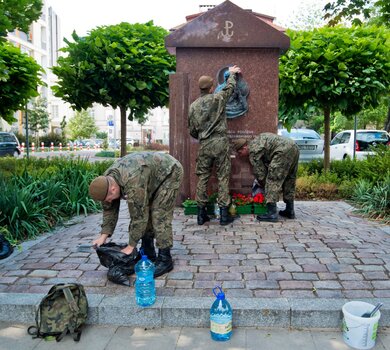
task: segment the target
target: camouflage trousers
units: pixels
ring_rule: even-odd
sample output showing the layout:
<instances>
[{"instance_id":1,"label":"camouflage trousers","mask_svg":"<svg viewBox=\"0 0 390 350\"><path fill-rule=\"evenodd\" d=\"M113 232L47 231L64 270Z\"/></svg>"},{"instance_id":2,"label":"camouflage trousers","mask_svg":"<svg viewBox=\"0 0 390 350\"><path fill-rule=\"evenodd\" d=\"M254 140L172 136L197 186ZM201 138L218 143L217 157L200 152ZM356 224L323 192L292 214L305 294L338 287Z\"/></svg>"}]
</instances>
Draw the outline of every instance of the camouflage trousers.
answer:
<instances>
[{"instance_id":1,"label":"camouflage trousers","mask_svg":"<svg viewBox=\"0 0 390 350\"><path fill-rule=\"evenodd\" d=\"M205 206L208 200L207 190L208 182L212 172L213 166L215 164L218 183L218 205L225 207L230 205L229 184L231 169L231 164L229 143L227 138L221 137L208 140L202 142L199 150L196 167L196 175L198 176L198 180L196 192L196 200L199 206Z\"/></svg>"},{"instance_id":2,"label":"camouflage trousers","mask_svg":"<svg viewBox=\"0 0 390 350\"><path fill-rule=\"evenodd\" d=\"M278 202L280 192L282 191L284 201L290 201L294 200L296 183L296 176L298 168L299 150L295 144L287 153L280 153L273 157L269 165L265 185L265 197L267 203L274 203Z\"/></svg>"},{"instance_id":3,"label":"camouflage trousers","mask_svg":"<svg viewBox=\"0 0 390 350\"><path fill-rule=\"evenodd\" d=\"M156 238L156 245L158 249L171 248L173 245L173 238L172 227L173 213L177 196L182 182L184 170L181 164L178 162L174 165L171 173L159 187L153 196L149 204L148 212L149 214L146 229L142 236L134 236L130 231L129 244L135 247L137 243L142 237Z\"/></svg>"}]
</instances>

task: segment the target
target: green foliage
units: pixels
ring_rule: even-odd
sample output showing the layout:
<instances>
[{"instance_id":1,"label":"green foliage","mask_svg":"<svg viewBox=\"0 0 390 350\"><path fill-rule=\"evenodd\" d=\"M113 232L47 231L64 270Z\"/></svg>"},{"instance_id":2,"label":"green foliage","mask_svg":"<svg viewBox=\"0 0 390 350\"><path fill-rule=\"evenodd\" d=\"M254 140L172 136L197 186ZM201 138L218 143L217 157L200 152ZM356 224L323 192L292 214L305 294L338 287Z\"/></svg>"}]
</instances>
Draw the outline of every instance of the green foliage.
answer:
<instances>
[{"instance_id":1,"label":"green foliage","mask_svg":"<svg viewBox=\"0 0 390 350\"><path fill-rule=\"evenodd\" d=\"M25 108L25 106L29 99L38 95L37 86L43 84L39 76L43 72L42 68L38 65L34 59L23 53L19 49L8 43L0 43L0 117L9 123L15 122L14 112ZM2 3L4 2L0 2L0 8Z\"/></svg>"},{"instance_id":2,"label":"green foliage","mask_svg":"<svg viewBox=\"0 0 390 350\"><path fill-rule=\"evenodd\" d=\"M102 139L106 140L108 136L108 133L106 132L101 131L97 131L96 134L96 138L98 139Z\"/></svg>"},{"instance_id":3,"label":"green foliage","mask_svg":"<svg viewBox=\"0 0 390 350\"><path fill-rule=\"evenodd\" d=\"M72 140L79 139L89 138L93 135L98 131L94 118L91 116L87 110L83 110L75 113L74 117L69 120L68 127L70 137Z\"/></svg>"},{"instance_id":4,"label":"green foliage","mask_svg":"<svg viewBox=\"0 0 390 350\"><path fill-rule=\"evenodd\" d=\"M352 23L358 25L362 24L361 18L362 16L366 19L373 18L375 19L375 23L382 24L389 26L390 20L390 2L387 0L336 0L326 4L324 8L325 13L324 19L329 19L328 25L333 26L341 22L343 19L352 20Z\"/></svg>"},{"instance_id":5,"label":"green foliage","mask_svg":"<svg viewBox=\"0 0 390 350\"><path fill-rule=\"evenodd\" d=\"M17 242L32 238L43 232L47 231L55 225L62 222L64 218L96 211L100 208L100 204L94 202L88 195L89 182L96 176L101 175L113 162L98 162L90 163L86 160L78 158L74 159L57 158L47 159L34 158L29 160L25 159L0 159L0 185L4 189L0 198L0 227L7 231L13 242Z\"/></svg>"},{"instance_id":6,"label":"green foliage","mask_svg":"<svg viewBox=\"0 0 390 350\"><path fill-rule=\"evenodd\" d=\"M40 16L43 5L42 0L2 0L0 3L0 36L4 38L7 34L7 31L11 31L16 28L21 30L25 32L29 32L29 25L33 22L37 20Z\"/></svg>"},{"instance_id":7,"label":"green foliage","mask_svg":"<svg viewBox=\"0 0 390 350\"><path fill-rule=\"evenodd\" d=\"M358 204L359 207L357 211L369 217L376 219L380 219L390 224L390 176L387 176L383 181L379 181L375 184L369 181L363 179L358 182L356 187L352 196L352 201Z\"/></svg>"},{"instance_id":8,"label":"green foliage","mask_svg":"<svg viewBox=\"0 0 390 350\"><path fill-rule=\"evenodd\" d=\"M29 129L35 134L35 141L38 145L39 139L39 131L46 131L49 126L49 115L47 109L47 103L46 99L38 97L33 103L32 108L27 110L28 120L28 125Z\"/></svg>"},{"instance_id":9,"label":"green foliage","mask_svg":"<svg viewBox=\"0 0 390 350\"><path fill-rule=\"evenodd\" d=\"M114 158L115 156L115 151L109 151L105 150L100 152L99 152L95 154L95 157L105 157Z\"/></svg>"},{"instance_id":10,"label":"green foliage","mask_svg":"<svg viewBox=\"0 0 390 350\"><path fill-rule=\"evenodd\" d=\"M59 77L58 85L54 87L55 95L62 98L78 110L88 108L95 102L105 106L109 105L115 108L120 107L130 110L129 120L143 118L147 113L148 109L166 105L168 101L168 74L175 68L175 60L174 56L169 55L164 46L164 38L168 33L163 28L153 25L153 21L143 24L135 24L123 23L116 25L99 27L93 30L85 37L80 37L74 32L72 36L74 43L66 40L67 46L62 50L69 55L58 59L58 66L53 68L53 72Z\"/></svg>"},{"instance_id":11,"label":"green foliage","mask_svg":"<svg viewBox=\"0 0 390 350\"><path fill-rule=\"evenodd\" d=\"M324 109L328 108L333 111L340 111L347 116L351 116L366 108L377 106L380 101L380 97L387 93L390 82L390 51L388 47L390 40L390 31L382 27L373 27L333 28L326 27L307 32L298 32L288 31L291 41L291 48L280 60L280 109L281 119L287 123L293 125L299 115L304 115L308 108Z\"/></svg>"}]
</instances>

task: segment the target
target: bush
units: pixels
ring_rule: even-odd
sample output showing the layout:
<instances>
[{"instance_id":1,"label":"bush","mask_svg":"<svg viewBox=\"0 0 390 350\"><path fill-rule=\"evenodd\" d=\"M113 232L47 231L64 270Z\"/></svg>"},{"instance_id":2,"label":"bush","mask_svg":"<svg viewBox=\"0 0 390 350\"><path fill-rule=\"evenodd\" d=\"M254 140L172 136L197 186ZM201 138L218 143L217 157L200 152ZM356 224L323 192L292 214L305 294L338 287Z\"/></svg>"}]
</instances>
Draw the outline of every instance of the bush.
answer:
<instances>
[{"instance_id":1,"label":"bush","mask_svg":"<svg viewBox=\"0 0 390 350\"><path fill-rule=\"evenodd\" d=\"M386 223L390 223L390 176L387 176L384 181L379 181L373 186L371 182L366 180L359 180L355 189L352 196L352 201L358 205L357 211L371 218L378 219L385 221Z\"/></svg>"},{"instance_id":2,"label":"bush","mask_svg":"<svg viewBox=\"0 0 390 350\"><path fill-rule=\"evenodd\" d=\"M151 143L144 146L145 151L146 150L155 151L169 151L169 146L158 143Z\"/></svg>"},{"instance_id":3,"label":"bush","mask_svg":"<svg viewBox=\"0 0 390 350\"><path fill-rule=\"evenodd\" d=\"M0 159L0 185L3 190L0 199L0 227L7 232L7 240L9 237L13 243L36 237L41 233L49 230L64 219L77 215L94 212L100 209L100 203L95 203L88 195L89 184L93 178L101 174L113 163L110 161L89 163L86 159L48 158L44 159L36 158L28 159Z\"/></svg>"}]
</instances>

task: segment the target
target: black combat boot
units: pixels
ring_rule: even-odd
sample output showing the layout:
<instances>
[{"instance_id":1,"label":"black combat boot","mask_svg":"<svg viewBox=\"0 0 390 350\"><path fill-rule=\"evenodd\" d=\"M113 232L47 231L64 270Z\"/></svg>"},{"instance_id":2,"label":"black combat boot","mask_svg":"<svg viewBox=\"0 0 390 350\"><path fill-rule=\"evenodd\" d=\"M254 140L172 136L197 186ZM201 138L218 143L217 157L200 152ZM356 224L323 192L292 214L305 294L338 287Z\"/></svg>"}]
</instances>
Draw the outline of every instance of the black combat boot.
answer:
<instances>
[{"instance_id":1,"label":"black combat boot","mask_svg":"<svg viewBox=\"0 0 390 350\"><path fill-rule=\"evenodd\" d=\"M197 221L198 225L202 225L206 222L210 221L210 219L208 215L207 214L206 207L204 206L198 206L198 210Z\"/></svg>"},{"instance_id":2,"label":"black combat boot","mask_svg":"<svg viewBox=\"0 0 390 350\"><path fill-rule=\"evenodd\" d=\"M225 226L223 225L227 225L233 222L234 220L235 219L231 216L230 215L228 211L228 207L220 207L220 225Z\"/></svg>"},{"instance_id":3,"label":"black combat boot","mask_svg":"<svg viewBox=\"0 0 390 350\"><path fill-rule=\"evenodd\" d=\"M295 219L294 202L293 200L288 200L290 201L285 201L286 205L286 206L285 210L279 211L279 214L284 217L291 219Z\"/></svg>"},{"instance_id":4,"label":"black combat boot","mask_svg":"<svg viewBox=\"0 0 390 350\"><path fill-rule=\"evenodd\" d=\"M267 203L267 214L257 215L257 220L259 221L263 221L274 222L278 221L277 207L276 203Z\"/></svg>"},{"instance_id":5,"label":"black combat boot","mask_svg":"<svg viewBox=\"0 0 390 350\"><path fill-rule=\"evenodd\" d=\"M158 255L155 264L155 268L154 277L158 277L166 273L167 273L173 269L173 261L170 252L170 248L165 248L163 249L159 249Z\"/></svg>"},{"instance_id":6,"label":"black combat boot","mask_svg":"<svg viewBox=\"0 0 390 350\"><path fill-rule=\"evenodd\" d=\"M156 255L154 243L154 239L151 237L144 237L143 239L142 237L141 249L143 249L143 252L146 256L147 254L148 259L155 263L156 259ZM136 260L137 263L140 259L141 261L141 254L139 250Z\"/></svg>"}]
</instances>

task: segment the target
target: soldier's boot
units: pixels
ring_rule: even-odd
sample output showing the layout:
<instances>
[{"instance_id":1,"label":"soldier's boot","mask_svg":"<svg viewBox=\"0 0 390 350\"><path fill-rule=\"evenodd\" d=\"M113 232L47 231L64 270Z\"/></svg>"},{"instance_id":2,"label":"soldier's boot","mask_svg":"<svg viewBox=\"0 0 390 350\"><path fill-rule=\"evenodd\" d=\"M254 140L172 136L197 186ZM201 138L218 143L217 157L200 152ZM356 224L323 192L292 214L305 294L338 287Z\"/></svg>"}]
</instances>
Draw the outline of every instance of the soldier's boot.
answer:
<instances>
[{"instance_id":1,"label":"soldier's boot","mask_svg":"<svg viewBox=\"0 0 390 350\"><path fill-rule=\"evenodd\" d=\"M259 221L275 222L278 221L277 207L276 203L267 203L267 214L257 215L256 219Z\"/></svg>"},{"instance_id":2,"label":"soldier's boot","mask_svg":"<svg viewBox=\"0 0 390 350\"><path fill-rule=\"evenodd\" d=\"M198 225L202 225L206 222L210 221L210 219L208 215L207 214L206 207L204 206L198 206L197 223Z\"/></svg>"},{"instance_id":3,"label":"soldier's boot","mask_svg":"<svg viewBox=\"0 0 390 350\"><path fill-rule=\"evenodd\" d=\"M144 237L143 239L142 237L141 249L143 249L143 252L146 256L147 254L148 259L155 263L156 259L156 253L154 243L154 239L150 237ZM136 260L137 263L140 259L141 261L141 254L139 251Z\"/></svg>"},{"instance_id":4,"label":"soldier's boot","mask_svg":"<svg viewBox=\"0 0 390 350\"><path fill-rule=\"evenodd\" d=\"M155 264L155 268L154 277L158 277L166 273L167 273L173 269L173 261L170 252L170 248L165 248L163 249L159 249L158 255Z\"/></svg>"},{"instance_id":5,"label":"soldier's boot","mask_svg":"<svg viewBox=\"0 0 390 350\"><path fill-rule=\"evenodd\" d=\"M234 220L234 218L230 215L228 211L228 207L220 207L220 225L224 226L229 224L233 222Z\"/></svg>"},{"instance_id":6,"label":"soldier's boot","mask_svg":"<svg viewBox=\"0 0 390 350\"><path fill-rule=\"evenodd\" d=\"M285 210L283 210L279 211L279 214L284 217L291 219L295 219L294 202L293 200L288 200L290 201L285 201L286 205L286 206Z\"/></svg>"}]
</instances>

